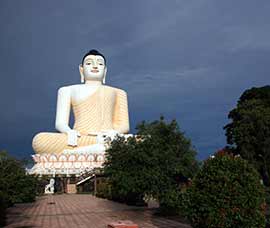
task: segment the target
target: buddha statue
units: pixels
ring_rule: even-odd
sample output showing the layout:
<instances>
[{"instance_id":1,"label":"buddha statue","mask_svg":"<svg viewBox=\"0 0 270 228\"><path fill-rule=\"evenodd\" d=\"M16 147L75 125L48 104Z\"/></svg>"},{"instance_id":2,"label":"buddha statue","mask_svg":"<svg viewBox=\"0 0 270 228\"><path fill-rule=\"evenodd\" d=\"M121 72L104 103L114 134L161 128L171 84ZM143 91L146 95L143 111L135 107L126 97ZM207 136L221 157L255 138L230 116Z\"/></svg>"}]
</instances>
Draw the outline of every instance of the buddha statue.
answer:
<instances>
[{"instance_id":1,"label":"buddha statue","mask_svg":"<svg viewBox=\"0 0 270 228\"><path fill-rule=\"evenodd\" d=\"M113 138L118 134L125 134L129 132L129 122L127 96L126 92L120 89L104 85L107 70L105 57L99 52L95 50L91 50L83 57L82 62L79 66L79 70L81 77L81 84L61 87L58 91L55 127L59 132L55 133L51 132L46 132L38 133L33 139L32 145L35 153L39 155L46 154L55 154L57 155L70 152L75 153L97 151L105 151L104 139L109 137ZM72 108L74 115L74 125L72 128L69 126L70 112Z\"/></svg>"}]
</instances>

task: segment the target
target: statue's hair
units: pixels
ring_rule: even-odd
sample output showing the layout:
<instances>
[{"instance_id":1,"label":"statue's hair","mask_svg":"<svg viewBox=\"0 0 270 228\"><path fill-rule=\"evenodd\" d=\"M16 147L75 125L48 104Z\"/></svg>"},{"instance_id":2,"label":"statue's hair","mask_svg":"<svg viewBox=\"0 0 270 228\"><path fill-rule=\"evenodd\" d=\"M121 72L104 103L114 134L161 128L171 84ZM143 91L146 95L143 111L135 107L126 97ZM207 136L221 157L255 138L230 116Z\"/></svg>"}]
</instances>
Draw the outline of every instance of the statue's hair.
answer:
<instances>
[{"instance_id":1,"label":"statue's hair","mask_svg":"<svg viewBox=\"0 0 270 228\"><path fill-rule=\"evenodd\" d=\"M91 50L85 54L82 60L82 65L83 63L85 58L90 55L96 55L100 56L104 58L105 64L106 66L106 60L105 56L98 51L94 49Z\"/></svg>"}]
</instances>

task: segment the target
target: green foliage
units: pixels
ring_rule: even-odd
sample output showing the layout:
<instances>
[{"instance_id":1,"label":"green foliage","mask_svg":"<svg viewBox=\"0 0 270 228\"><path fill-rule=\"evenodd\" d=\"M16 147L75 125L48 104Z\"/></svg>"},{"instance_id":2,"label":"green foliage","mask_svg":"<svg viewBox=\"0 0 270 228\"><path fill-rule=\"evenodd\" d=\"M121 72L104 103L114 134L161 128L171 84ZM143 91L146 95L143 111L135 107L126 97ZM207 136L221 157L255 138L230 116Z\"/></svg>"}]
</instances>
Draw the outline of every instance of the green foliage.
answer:
<instances>
[{"instance_id":1,"label":"green foliage","mask_svg":"<svg viewBox=\"0 0 270 228\"><path fill-rule=\"evenodd\" d=\"M265 190L266 195L265 198L267 207L266 208L266 214L267 224L266 226L267 228L270 227L270 188L268 187L266 187Z\"/></svg>"},{"instance_id":2,"label":"green foliage","mask_svg":"<svg viewBox=\"0 0 270 228\"><path fill-rule=\"evenodd\" d=\"M5 201L5 197L3 193L0 190L0 227L3 227L5 225L6 215L6 211L7 205Z\"/></svg>"},{"instance_id":3,"label":"green foliage","mask_svg":"<svg viewBox=\"0 0 270 228\"><path fill-rule=\"evenodd\" d=\"M98 189L96 189L97 193L96 191L96 196L102 198L112 199L111 188L110 184L107 178L103 178L101 182L100 180L97 184L96 188Z\"/></svg>"},{"instance_id":4,"label":"green foliage","mask_svg":"<svg viewBox=\"0 0 270 228\"><path fill-rule=\"evenodd\" d=\"M207 160L200 171L195 177L191 186L182 196L182 211L188 218L194 228L265 228L265 194L263 185L260 182L259 176L256 170L245 160L238 156L234 156L223 151L221 151L215 155L215 157Z\"/></svg>"},{"instance_id":5,"label":"green foliage","mask_svg":"<svg viewBox=\"0 0 270 228\"><path fill-rule=\"evenodd\" d=\"M110 178L111 190L113 198L121 201L134 203L142 200L145 195L151 196L159 200L162 206L175 208L175 192L178 192L181 177L192 177L197 170L198 165L194 157L196 153L192 147L190 142L179 129L176 121L174 120L167 124L162 117L160 120L149 123L143 122L137 126L137 137L131 137L126 141L120 137L112 142L112 146L107 152L107 161L105 164L105 174Z\"/></svg>"},{"instance_id":6,"label":"green foliage","mask_svg":"<svg viewBox=\"0 0 270 228\"><path fill-rule=\"evenodd\" d=\"M21 163L17 160L11 157L5 152L0 152L0 191L7 196L7 201L9 205L16 203L29 202L33 201L35 198L37 179L33 176L27 175L25 169Z\"/></svg>"},{"instance_id":7,"label":"green foliage","mask_svg":"<svg viewBox=\"0 0 270 228\"><path fill-rule=\"evenodd\" d=\"M36 177L26 174L23 165L17 160L9 156L6 152L2 151L0 154L0 213L4 212L7 207L11 206L15 203L31 202L35 200L37 180ZM0 220L3 218L2 214Z\"/></svg>"},{"instance_id":8,"label":"green foliage","mask_svg":"<svg viewBox=\"0 0 270 228\"><path fill-rule=\"evenodd\" d=\"M228 116L233 121L223 128L226 130L227 142L232 145L236 153L240 154L245 159L252 163L261 174L266 185L270 184L269 176L270 168L270 86L267 86L259 88L253 88L245 91L240 98L236 108L231 111Z\"/></svg>"}]
</instances>

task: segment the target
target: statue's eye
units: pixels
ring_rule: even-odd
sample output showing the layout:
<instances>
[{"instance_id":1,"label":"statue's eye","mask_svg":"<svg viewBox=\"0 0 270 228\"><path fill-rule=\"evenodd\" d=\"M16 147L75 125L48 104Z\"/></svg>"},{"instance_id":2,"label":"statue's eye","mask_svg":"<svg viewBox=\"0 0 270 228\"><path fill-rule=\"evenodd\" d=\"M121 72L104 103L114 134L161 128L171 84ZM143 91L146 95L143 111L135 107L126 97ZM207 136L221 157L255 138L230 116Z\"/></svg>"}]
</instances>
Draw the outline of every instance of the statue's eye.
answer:
<instances>
[{"instance_id":1,"label":"statue's eye","mask_svg":"<svg viewBox=\"0 0 270 228\"><path fill-rule=\"evenodd\" d=\"M91 63L89 62L87 63L85 64L87 65L91 65Z\"/></svg>"},{"instance_id":2,"label":"statue's eye","mask_svg":"<svg viewBox=\"0 0 270 228\"><path fill-rule=\"evenodd\" d=\"M101 63L99 63L99 65L104 65Z\"/></svg>"}]
</instances>

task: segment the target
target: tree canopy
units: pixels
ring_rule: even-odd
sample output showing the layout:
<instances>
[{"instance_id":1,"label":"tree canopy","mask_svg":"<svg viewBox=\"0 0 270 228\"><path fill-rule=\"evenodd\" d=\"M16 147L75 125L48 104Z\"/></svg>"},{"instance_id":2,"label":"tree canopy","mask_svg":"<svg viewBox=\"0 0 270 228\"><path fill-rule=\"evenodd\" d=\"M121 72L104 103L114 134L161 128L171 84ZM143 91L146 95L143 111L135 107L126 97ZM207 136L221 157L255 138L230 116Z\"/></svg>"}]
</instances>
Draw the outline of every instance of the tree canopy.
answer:
<instances>
[{"instance_id":1,"label":"tree canopy","mask_svg":"<svg viewBox=\"0 0 270 228\"><path fill-rule=\"evenodd\" d=\"M233 121L224 127L226 131L227 141L233 147L234 151L253 164L261 174L265 184L269 185L270 150L270 85L258 88L252 88L244 92L241 96L237 104L237 107L230 111L228 118Z\"/></svg>"},{"instance_id":2,"label":"tree canopy","mask_svg":"<svg viewBox=\"0 0 270 228\"><path fill-rule=\"evenodd\" d=\"M183 132L181 132L175 119L167 124L162 116L159 121L149 122L144 121L137 126L137 136L130 137L126 142L124 138L119 138L112 142L111 148L107 152L107 160L105 164L105 174L109 177L112 188L112 192L119 196L126 201L130 199L137 199L147 195L158 199L161 204L167 204L172 207L175 202L174 197L179 189L179 184L184 178L192 177L197 170L198 165L195 159L196 152L192 146L190 140L185 137Z\"/></svg>"}]
</instances>

